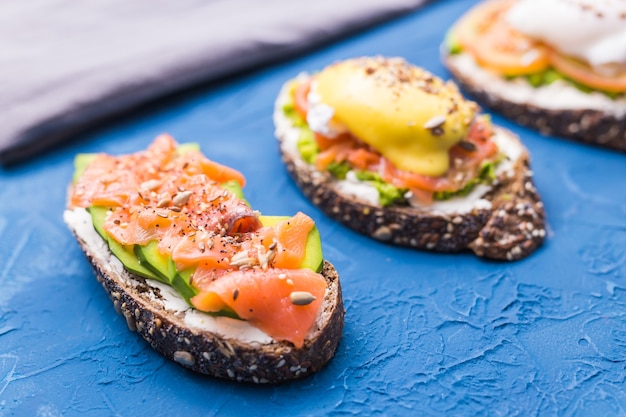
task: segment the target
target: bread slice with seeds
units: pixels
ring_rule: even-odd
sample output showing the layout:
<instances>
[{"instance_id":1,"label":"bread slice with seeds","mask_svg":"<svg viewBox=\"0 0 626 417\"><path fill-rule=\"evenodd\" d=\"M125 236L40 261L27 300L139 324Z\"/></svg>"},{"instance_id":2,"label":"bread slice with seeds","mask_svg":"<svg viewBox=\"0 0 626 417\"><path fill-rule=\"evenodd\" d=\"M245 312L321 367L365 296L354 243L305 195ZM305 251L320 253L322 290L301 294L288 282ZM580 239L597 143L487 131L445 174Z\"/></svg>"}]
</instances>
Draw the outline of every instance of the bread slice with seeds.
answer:
<instances>
[{"instance_id":1,"label":"bread slice with seeds","mask_svg":"<svg viewBox=\"0 0 626 417\"><path fill-rule=\"evenodd\" d=\"M319 370L333 357L341 337L344 321L344 312L341 289L337 272L329 262L324 262L322 273L327 283L327 288L321 309L301 348L296 348L292 343L276 341L244 321L223 317L214 317L191 308L170 286L129 273L110 251L106 243L94 230L90 216L84 209L65 210L64 220L76 237L87 258L91 263L98 279L110 297L116 310L125 318L129 328L137 333L149 343L151 347L180 364L195 371L221 378L256 383L277 383L303 377Z\"/></svg>"},{"instance_id":2,"label":"bread slice with seeds","mask_svg":"<svg viewBox=\"0 0 626 417\"><path fill-rule=\"evenodd\" d=\"M608 2L589 2L583 6L575 2L555 0L543 2L539 13L534 2L522 0L483 0L473 5L456 20L448 31L442 46L443 63L462 87L482 104L498 111L519 124L533 128L546 135L554 135L626 152L626 86L623 55L615 46L622 43L615 34L623 29L626 7ZM576 27L576 37L564 35L568 27Z\"/></svg>"},{"instance_id":3,"label":"bread slice with seeds","mask_svg":"<svg viewBox=\"0 0 626 417\"><path fill-rule=\"evenodd\" d=\"M496 127L494 139L505 158L497 165L496 178L490 185L480 184L467 195L436 202L430 205L416 204L395 204L383 206L379 203L377 191L374 187L347 175L345 179L339 179L327 171L321 171L303 158L298 144L302 134L303 125L285 112L293 103L293 80L283 86L276 101L274 112L275 133L280 145L280 151L288 172L304 194L328 216L348 227L375 239L393 244L431 251L448 252L473 251L476 255L492 259L512 261L526 257L541 245L545 238L545 214L543 204L533 182L529 154L517 136L506 130ZM302 74L300 78L307 78L308 74Z\"/></svg>"}]
</instances>

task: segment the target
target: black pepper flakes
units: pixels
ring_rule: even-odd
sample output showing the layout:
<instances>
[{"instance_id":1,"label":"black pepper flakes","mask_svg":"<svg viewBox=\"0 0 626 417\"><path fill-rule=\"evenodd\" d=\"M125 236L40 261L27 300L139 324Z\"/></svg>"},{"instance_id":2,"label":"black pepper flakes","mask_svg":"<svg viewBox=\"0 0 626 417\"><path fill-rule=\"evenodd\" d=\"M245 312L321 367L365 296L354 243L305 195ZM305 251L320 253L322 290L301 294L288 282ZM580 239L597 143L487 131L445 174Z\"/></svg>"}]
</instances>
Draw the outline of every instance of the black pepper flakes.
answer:
<instances>
[{"instance_id":1,"label":"black pepper flakes","mask_svg":"<svg viewBox=\"0 0 626 417\"><path fill-rule=\"evenodd\" d=\"M462 140L458 144L458 146L465 150L469 152L473 152L477 150L477 148L475 144L471 142Z\"/></svg>"}]
</instances>

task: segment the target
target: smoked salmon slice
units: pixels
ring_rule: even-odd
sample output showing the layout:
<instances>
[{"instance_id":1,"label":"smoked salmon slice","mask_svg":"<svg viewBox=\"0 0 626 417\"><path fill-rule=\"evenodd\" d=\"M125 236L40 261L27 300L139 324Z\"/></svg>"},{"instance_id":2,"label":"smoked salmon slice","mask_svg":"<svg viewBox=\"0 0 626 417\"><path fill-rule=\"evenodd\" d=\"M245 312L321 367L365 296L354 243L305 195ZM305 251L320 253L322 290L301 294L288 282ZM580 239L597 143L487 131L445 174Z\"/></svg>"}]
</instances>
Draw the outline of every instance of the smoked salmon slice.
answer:
<instances>
[{"instance_id":1,"label":"smoked salmon slice","mask_svg":"<svg viewBox=\"0 0 626 417\"><path fill-rule=\"evenodd\" d=\"M234 181L243 187L246 179L239 171L210 160L193 148L180 153L177 144L170 135L160 135L145 151L117 157L101 154L94 157L74 185L71 203L73 207L106 207L110 210L102 225L109 237L124 246L145 245L156 241L158 253L174 260L177 271L191 271L190 284L199 292L191 301L194 308L212 313L228 310L279 340L289 341L300 347L316 317L326 290L326 282L322 275L309 269L301 269L309 234L315 225L311 218L301 213L269 226L263 226L256 211L221 184Z\"/></svg>"},{"instance_id":2,"label":"smoked salmon slice","mask_svg":"<svg viewBox=\"0 0 626 417\"><path fill-rule=\"evenodd\" d=\"M199 310L209 312L218 312L227 306L237 314L277 340L288 340L298 347L302 346L308 331L315 321L326 291L326 282L322 276L308 269L274 269L269 271L259 269L248 271L234 271L213 281L203 284L199 294L191 299L192 304Z\"/></svg>"}]
</instances>

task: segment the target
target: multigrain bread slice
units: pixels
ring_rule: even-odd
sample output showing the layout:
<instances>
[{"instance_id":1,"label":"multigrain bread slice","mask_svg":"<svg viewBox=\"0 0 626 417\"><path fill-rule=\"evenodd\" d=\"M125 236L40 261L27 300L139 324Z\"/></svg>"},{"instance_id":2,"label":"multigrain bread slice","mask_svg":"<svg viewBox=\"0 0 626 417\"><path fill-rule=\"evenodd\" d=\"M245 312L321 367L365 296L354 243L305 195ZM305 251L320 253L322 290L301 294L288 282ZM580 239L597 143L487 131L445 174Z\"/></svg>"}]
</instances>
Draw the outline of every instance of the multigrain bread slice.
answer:
<instances>
[{"instance_id":1,"label":"multigrain bread slice","mask_svg":"<svg viewBox=\"0 0 626 417\"><path fill-rule=\"evenodd\" d=\"M516 260L526 257L542 244L545 238L545 214L543 204L533 182L529 154L515 134L500 128L496 129L497 142L507 156L498 166L496 180L491 186L479 185L467 197L459 197L447 202L436 203L430 206L403 206L399 205L383 207L363 196L358 190L364 184L352 184L347 180L338 180L329 173L319 171L303 160L297 148L300 128L285 116L283 108L288 100L288 84L284 85L276 101L274 113L275 133L280 145L280 151L288 172L306 196L328 216L350 228L381 241L403 246L442 252L457 252L471 249L476 255L499 260Z\"/></svg>"},{"instance_id":2,"label":"multigrain bread slice","mask_svg":"<svg viewBox=\"0 0 626 417\"><path fill-rule=\"evenodd\" d=\"M469 53L450 54L444 44L442 48L442 60L459 85L480 103L499 112L519 124L533 128L546 135L553 135L621 151L626 151L626 98L612 99L598 92L586 93L563 81L558 81L546 86L534 87L523 78L507 79L480 67Z\"/></svg>"},{"instance_id":3,"label":"multigrain bread slice","mask_svg":"<svg viewBox=\"0 0 626 417\"><path fill-rule=\"evenodd\" d=\"M154 349L183 366L200 373L231 380L258 383L277 383L307 376L321 369L334 355L342 333L344 322L344 308L338 274L331 263L325 260L322 273L327 283L327 289L321 309L301 348L296 348L292 343L276 341L243 321L224 317L214 317L191 308L170 286L134 275L125 270L121 262L110 252L106 243L94 230L88 213L83 209L65 210L64 220L74 234L87 258L92 265L98 279L113 302L115 310L125 318L129 328L143 337Z\"/></svg>"}]
</instances>

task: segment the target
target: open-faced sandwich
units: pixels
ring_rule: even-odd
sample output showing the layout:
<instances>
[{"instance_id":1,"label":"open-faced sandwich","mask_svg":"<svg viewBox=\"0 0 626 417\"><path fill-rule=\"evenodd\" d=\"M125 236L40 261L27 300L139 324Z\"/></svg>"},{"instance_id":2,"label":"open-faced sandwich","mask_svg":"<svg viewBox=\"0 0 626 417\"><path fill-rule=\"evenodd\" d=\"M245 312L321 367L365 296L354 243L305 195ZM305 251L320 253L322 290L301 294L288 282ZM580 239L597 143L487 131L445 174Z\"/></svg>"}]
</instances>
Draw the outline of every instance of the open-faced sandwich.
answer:
<instances>
[{"instance_id":1,"label":"open-faced sandwich","mask_svg":"<svg viewBox=\"0 0 626 417\"><path fill-rule=\"evenodd\" d=\"M463 88L484 104L501 112L518 123L535 128L545 134L552 134L606 147L626 151L626 2L618 0L492 0L479 3L453 25L442 48L444 63Z\"/></svg>"},{"instance_id":2,"label":"open-faced sandwich","mask_svg":"<svg viewBox=\"0 0 626 417\"><path fill-rule=\"evenodd\" d=\"M543 205L533 184L528 153L515 135L492 124L487 116L480 114L476 104L463 98L455 86L399 58L363 57L332 64L315 75L302 74L284 85L276 101L274 119L281 152L289 172L305 194L328 215L351 228L380 240L422 249L449 252L471 249L478 255L496 259L513 260L527 256L543 242L545 233Z\"/></svg>"},{"instance_id":3,"label":"open-faced sandwich","mask_svg":"<svg viewBox=\"0 0 626 417\"><path fill-rule=\"evenodd\" d=\"M342 333L344 311L339 278L333 266L323 259L320 236L312 219L301 213L291 217L263 216L249 207L242 194L244 179L240 172L205 158L194 145L178 145L169 135L160 135L146 150L129 155L83 154L76 157L76 169L64 218L93 266L98 278L112 299L115 309L124 316L131 330L135 330L155 349L171 359L198 372L239 381L273 383L301 377L319 370L333 357Z\"/></svg>"}]
</instances>

